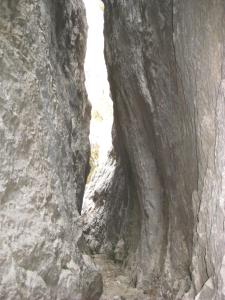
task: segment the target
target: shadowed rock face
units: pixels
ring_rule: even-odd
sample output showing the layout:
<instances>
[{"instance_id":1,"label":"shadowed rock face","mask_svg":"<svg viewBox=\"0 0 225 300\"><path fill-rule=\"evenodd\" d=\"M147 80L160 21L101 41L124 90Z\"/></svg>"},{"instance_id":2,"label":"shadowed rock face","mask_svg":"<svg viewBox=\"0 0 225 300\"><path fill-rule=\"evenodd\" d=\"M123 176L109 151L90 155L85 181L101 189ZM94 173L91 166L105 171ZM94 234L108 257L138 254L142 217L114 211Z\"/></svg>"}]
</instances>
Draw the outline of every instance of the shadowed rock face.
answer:
<instances>
[{"instance_id":1,"label":"shadowed rock face","mask_svg":"<svg viewBox=\"0 0 225 300\"><path fill-rule=\"evenodd\" d=\"M92 253L98 253L105 254L116 260L121 261L126 257L129 250L138 248L136 242L140 235L140 222L139 217L140 215L138 203L132 201L133 199L129 197L129 188L127 178L124 173L124 169L120 161L113 150L109 155L107 160L97 171L88 185L85 194L86 199L88 199L90 204L84 207L82 216L84 237ZM126 248L118 250L124 254L119 255L116 252L117 243L120 239L120 243L125 239L126 241Z\"/></svg>"},{"instance_id":2,"label":"shadowed rock face","mask_svg":"<svg viewBox=\"0 0 225 300\"><path fill-rule=\"evenodd\" d=\"M136 261L138 286L156 286L160 283L165 291L164 297L174 297L178 292L178 297L186 292L192 284L193 295L199 293L208 279L212 282L209 299L223 299L224 261L224 170L223 153L225 149L224 131L225 127L224 114L224 24L224 1L184 1L117 1L105 0L105 51L112 96L114 104L115 125L121 159L125 170L129 170L128 184L130 191L129 196L140 206L141 236L136 242L138 247L134 255L130 253L132 265Z\"/></svg>"},{"instance_id":3,"label":"shadowed rock face","mask_svg":"<svg viewBox=\"0 0 225 300\"><path fill-rule=\"evenodd\" d=\"M83 4L80 0L67 1L61 0L57 1L1 0L0 6L0 144L0 254L0 299L99 299L102 287L101 277L89 262L84 260L76 246L76 238L80 235L76 222L82 201L89 150L88 138L90 110L85 91L83 65L86 43L86 22Z\"/></svg>"}]
</instances>

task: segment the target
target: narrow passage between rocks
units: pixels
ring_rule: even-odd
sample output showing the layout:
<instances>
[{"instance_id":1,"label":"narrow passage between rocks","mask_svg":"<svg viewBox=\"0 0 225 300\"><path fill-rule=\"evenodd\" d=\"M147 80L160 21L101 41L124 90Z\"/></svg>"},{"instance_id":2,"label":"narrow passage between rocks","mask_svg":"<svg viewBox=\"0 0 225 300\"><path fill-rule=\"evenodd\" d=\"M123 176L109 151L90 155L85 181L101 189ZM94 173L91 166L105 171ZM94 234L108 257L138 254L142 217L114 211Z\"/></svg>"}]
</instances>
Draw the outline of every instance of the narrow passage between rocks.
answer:
<instances>
[{"instance_id":1,"label":"narrow passage between rocks","mask_svg":"<svg viewBox=\"0 0 225 300\"><path fill-rule=\"evenodd\" d=\"M150 295L146 294L141 290L131 287L130 279L128 275L120 263L116 263L103 254L97 254L92 256L93 259L97 267L101 273L103 278L103 294L100 300L155 300L154 295Z\"/></svg>"}]
</instances>

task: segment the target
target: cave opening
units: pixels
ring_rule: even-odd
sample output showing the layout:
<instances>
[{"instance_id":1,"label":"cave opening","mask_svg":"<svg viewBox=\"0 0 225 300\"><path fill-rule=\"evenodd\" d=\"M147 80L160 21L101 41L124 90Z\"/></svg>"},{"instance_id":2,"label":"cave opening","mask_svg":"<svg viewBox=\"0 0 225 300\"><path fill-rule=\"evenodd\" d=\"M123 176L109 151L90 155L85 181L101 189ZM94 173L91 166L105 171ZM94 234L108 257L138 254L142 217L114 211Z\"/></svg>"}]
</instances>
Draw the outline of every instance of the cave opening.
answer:
<instances>
[{"instance_id":1,"label":"cave opening","mask_svg":"<svg viewBox=\"0 0 225 300\"><path fill-rule=\"evenodd\" d=\"M83 199L82 213L84 212L88 213L88 211L94 204L88 195L89 193L91 183L95 174L105 163L112 148L112 137L111 133L113 120L113 105L110 96L110 90L107 75L107 70L104 55L104 36L103 32L104 26L104 3L100 0L84 0L88 29L87 45L85 61L85 84L89 100L92 107L91 111L90 132L89 137L91 149L90 160L89 159L90 169L88 176Z\"/></svg>"}]
</instances>

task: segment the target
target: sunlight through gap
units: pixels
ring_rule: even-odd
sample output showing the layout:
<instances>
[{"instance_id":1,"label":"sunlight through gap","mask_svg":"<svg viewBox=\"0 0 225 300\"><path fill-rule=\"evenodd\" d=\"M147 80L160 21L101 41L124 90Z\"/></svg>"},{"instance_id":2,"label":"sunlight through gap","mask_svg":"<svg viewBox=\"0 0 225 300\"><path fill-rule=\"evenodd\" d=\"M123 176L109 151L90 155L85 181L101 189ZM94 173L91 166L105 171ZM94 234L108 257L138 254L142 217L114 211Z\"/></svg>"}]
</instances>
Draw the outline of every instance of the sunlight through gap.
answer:
<instances>
[{"instance_id":1,"label":"sunlight through gap","mask_svg":"<svg viewBox=\"0 0 225 300\"><path fill-rule=\"evenodd\" d=\"M86 81L85 83L90 103L91 101L92 109L90 131L91 156L90 160L91 170L88 179L87 186L95 172L105 161L108 153L112 147L112 140L111 133L113 118L113 105L110 97L109 84L107 78L107 73L104 56L104 37L103 33L104 23L104 6L101 0L84 0L88 25L88 30L87 49L85 61L85 71ZM88 205L86 198L84 197L83 209Z\"/></svg>"}]
</instances>

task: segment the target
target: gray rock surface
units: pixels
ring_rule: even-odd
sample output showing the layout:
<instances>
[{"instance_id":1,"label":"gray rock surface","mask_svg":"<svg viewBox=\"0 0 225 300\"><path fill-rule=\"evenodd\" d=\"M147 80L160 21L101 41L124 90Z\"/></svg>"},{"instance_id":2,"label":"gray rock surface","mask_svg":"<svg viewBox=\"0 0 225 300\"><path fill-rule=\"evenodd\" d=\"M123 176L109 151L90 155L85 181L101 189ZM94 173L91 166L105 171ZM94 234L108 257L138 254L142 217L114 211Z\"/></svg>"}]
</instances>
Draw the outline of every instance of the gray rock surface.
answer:
<instances>
[{"instance_id":1,"label":"gray rock surface","mask_svg":"<svg viewBox=\"0 0 225 300\"><path fill-rule=\"evenodd\" d=\"M116 261L119 262L123 262L125 258L125 243L123 239L121 239L117 242L114 252L114 256Z\"/></svg>"},{"instance_id":2,"label":"gray rock surface","mask_svg":"<svg viewBox=\"0 0 225 300\"><path fill-rule=\"evenodd\" d=\"M102 290L101 276L94 267L84 260L76 245L76 239L80 234L76 223L81 207L89 153L88 137L89 131L90 107L85 92L83 66L86 44L86 23L84 7L80 0L65 1L33 0L0 0L0 175L0 299L8 300L43 299L91 299L98 299Z\"/></svg>"},{"instance_id":3,"label":"gray rock surface","mask_svg":"<svg viewBox=\"0 0 225 300\"><path fill-rule=\"evenodd\" d=\"M214 288L208 299L224 299L225 282L224 267L224 209L225 205L224 186L225 163L224 159L225 143L224 69L225 13L224 0L159 1L155 0L131 1L119 1L105 0L105 53L114 108L116 135L118 140L120 158L122 162L129 192L129 201L139 205L140 229L134 219L133 232L139 230L141 236L132 241L137 247L136 251L130 251L129 256L133 275L136 271L137 286L159 288L162 299L179 299L191 289L196 297L210 277Z\"/></svg>"},{"instance_id":4,"label":"gray rock surface","mask_svg":"<svg viewBox=\"0 0 225 300\"><path fill-rule=\"evenodd\" d=\"M132 215L131 208L128 202L123 200L127 198L127 191L125 177L120 162L116 160L114 151L112 151L104 164L98 168L91 181L87 186L85 193L84 200L85 205L83 211L82 217L81 218L83 222L83 229L84 235L91 252L96 253L105 253L114 258L114 253L118 240L124 236L123 228L127 230L127 226L128 218L124 220L124 213L129 211L129 215Z\"/></svg>"},{"instance_id":5,"label":"gray rock surface","mask_svg":"<svg viewBox=\"0 0 225 300\"><path fill-rule=\"evenodd\" d=\"M139 1L105 0L105 53L114 107L115 127L114 141L115 155L111 155L105 166L96 174L88 192L94 203L89 215L79 217L88 168L89 146L88 142L90 110L84 86L83 64L86 44L86 24L84 8L81 0L0 0L0 233L0 299L19 299L98 300L102 292L102 278L89 257L81 253L88 245L92 252L101 252L120 260L119 268L106 258L102 262L105 275L111 267L112 271L105 282L110 285L115 284L114 290L107 289L108 295L122 297L128 288L130 300L137 293L155 299L223 300L225 296L225 236L224 232L225 200L225 107L224 103L225 87L224 59L225 27L225 8L223 0L145 0ZM122 293L117 293L120 280L122 284ZM119 282L114 282L115 275ZM126 274L122 269L125 265Z\"/></svg>"}]
</instances>

